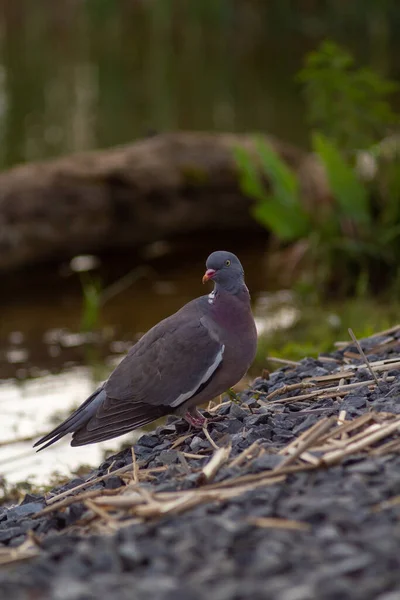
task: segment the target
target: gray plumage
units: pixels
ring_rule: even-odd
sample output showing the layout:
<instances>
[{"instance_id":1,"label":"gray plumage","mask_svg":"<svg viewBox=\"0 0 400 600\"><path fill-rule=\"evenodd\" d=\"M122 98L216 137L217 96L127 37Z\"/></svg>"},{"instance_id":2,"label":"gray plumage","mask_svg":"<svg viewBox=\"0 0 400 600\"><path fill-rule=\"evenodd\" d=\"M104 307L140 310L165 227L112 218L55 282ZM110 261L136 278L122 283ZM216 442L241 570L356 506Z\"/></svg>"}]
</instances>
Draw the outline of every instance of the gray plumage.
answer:
<instances>
[{"instance_id":1,"label":"gray plumage","mask_svg":"<svg viewBox=\"0 0 400 600\"><path fill-rule=\"evenodd\" d=\"M206 263L207 270L202 281L214 280L214 291L208 296L202 296L188 303L174 314L154 326L131 348L127 355L111 374L108 380L97 390L67 419L47 435L40 439L34 446L44 445L42 449L57 441L68 433L73 433L71 445L76 446L102 441L121 435L168 414L184 414L188 421L199 427L204 419L195 407L221 394L243 377L253 360L256 352L257 336L253 317L251 312L249 292L244 282L244 273L241 263L234 254L223 251L211 253Z\"/></svg>"}]
</instances>

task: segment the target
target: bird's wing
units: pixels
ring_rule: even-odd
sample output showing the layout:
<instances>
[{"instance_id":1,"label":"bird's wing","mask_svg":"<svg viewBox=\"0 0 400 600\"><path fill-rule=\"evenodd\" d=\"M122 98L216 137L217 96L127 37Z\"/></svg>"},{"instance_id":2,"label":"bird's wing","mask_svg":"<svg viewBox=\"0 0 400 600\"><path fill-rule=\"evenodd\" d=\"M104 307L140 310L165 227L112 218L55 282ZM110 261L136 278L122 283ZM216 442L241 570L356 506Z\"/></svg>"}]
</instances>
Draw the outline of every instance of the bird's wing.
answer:
<instances>
[{"instance_id":1,"label":"bird's wing","mask_svg":"<svg viewBox=\"0 0 400 600\"><path fill-rule=\"evenodd\" d=\"M85 425L74 434L72 445L78 445L110 438L120 435L171 412L191 398L208 384L223 362L224 345L202 323L200 319L178 318L174 315L149 331L131 350L111 375L104 387L105 396L95 413Z\"/></svg>"},{"instance_id":2,"label":"bird's wing","mask_svg":"<svg viewBox=\"0 0 400 600\"><path fill-rule=\"evenodd\" d=\"M163 405L175 408L194 395L200 386L204 385L220 365L223 359L224 346L209 330L199 318L194 318L190 313L186 316L180 312L160 323L143 336L113 372L105 385L106 395L112 400L125 402L127 406L132 402L144 402L154 405Z\"/></svg>"}]
</instances>

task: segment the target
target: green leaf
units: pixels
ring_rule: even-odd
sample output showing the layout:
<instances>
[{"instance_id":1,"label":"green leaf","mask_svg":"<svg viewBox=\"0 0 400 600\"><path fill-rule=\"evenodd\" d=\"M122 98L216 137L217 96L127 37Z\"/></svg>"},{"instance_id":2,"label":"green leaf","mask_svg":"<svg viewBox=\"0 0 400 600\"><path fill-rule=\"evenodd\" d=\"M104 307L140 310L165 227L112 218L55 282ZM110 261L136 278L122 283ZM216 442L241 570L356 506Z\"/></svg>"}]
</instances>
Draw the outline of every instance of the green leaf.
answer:
<instances>
[{"instance_id":1,"label":"green leaf","mask_svg":"<svg viewBox=\"0 0 400 600\"><path fill-rule=\"evenodd\" d=\"M299 238L307 233L308 223L295 211L290 212L288 208L280 203L279 199L275 196L270 196L268 200L258 204L252 208L252 213L257 221L273 232L277 237L283 241L291 241Z\"/></svg>"},{"instance_id":2,"label":"green leaf","mask_svg":"<svg viewBox=\"0 0 400 600\"><path fill-rule=\"evenodd\" d=\"M288 207L299 205L299 185L296 177L292 170L286 165L268 143L260 138L256 138L256 148L261 160L263 169L270 179L274 194L280 202Z\"/></svg>"},{"instance_id":3,"label":"green leaf","mask_svg":"<svg viewBox=\"0 0 400 600\"><path fill-rule=\"evenodd\" d=\"M354 171L345 161L342 157L337 147L326 137L320 133L314 133L312 139L313 148L321 160L325 168L331 190L344 216L348 217L361 224L366 224L370 222L370 211L367 190L358 179Z\"/></svg>"},{"instance_id":4,"label":"green leaf","mask_svg":"<svg viewBox=\"0 0 400 600\"><path fill-rule=\"evenodd\" d=\"M247 150L242 147L234 147L234 156L239 172L241 189L248 196L253 198L258 202L252 209L252 213L256 220L272 232L280 239L284 241L291 241L308 234L310 227L310 219L303 207L299 195L299 185L295 175L265 141L260 138L255 138L255 145L260 158L261 168ZM262 180L262 173L270 183L271 193L265 186Z\"/></svg>"},{"instance_id":5,"label":"green leaf","mask_svg":"<svg viewBox=\"0 0 400 600\"><path fill-rule=\"evenodd\" d=\"M240 186L243 193L247 196L257 200L262 200L266 195L266 191L261 180L260 174L254 160L249 151L242 146L236 146L233 150L234 157L239 173Z\"/></svg>"}]
</instances>

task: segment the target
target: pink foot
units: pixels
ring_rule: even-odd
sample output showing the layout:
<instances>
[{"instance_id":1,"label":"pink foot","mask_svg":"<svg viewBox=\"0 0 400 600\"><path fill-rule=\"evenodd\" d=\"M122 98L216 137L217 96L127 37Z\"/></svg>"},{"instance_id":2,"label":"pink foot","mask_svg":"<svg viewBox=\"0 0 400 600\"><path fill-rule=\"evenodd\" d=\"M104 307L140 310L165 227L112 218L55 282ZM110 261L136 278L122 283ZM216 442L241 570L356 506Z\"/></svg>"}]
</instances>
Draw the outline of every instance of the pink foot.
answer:
<instances>
[{"instance_id":1,"label":"pink foot","mask_svg":"<svg viewBox=\"0 0 400 600\"><path fill-rule=\"evenodd\" d=\"M197 409L192 410L194 411L187 411L187 412L184 416L185 420L192 426L196 428L200 428L200 429L206 424L207 420L207 419L200 414L197 410Z\"/></svg>"}]
</instances>

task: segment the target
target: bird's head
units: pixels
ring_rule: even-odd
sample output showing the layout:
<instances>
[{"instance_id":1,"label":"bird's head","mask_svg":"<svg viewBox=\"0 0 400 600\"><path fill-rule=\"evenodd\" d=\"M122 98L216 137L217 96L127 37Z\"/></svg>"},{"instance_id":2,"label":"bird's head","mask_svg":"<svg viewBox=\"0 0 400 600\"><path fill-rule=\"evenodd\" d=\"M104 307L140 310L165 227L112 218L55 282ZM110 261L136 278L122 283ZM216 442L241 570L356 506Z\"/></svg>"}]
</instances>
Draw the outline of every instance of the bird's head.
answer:
<instances>
[{"instance_id":1,"label":"bird's head","mask_svg":"<svg viewBox=\"0 0 400 600\"><path fill-rule=\"evenodd\" d=\"M215 284L223 289L232 293L236 293L242 289L244 285L244 270L237 256L232 253L225 251L216 251L209 256L206 262L206 271L203 277L203 283L211 280L215 282Z\"/></svg>"}]
</instances>

